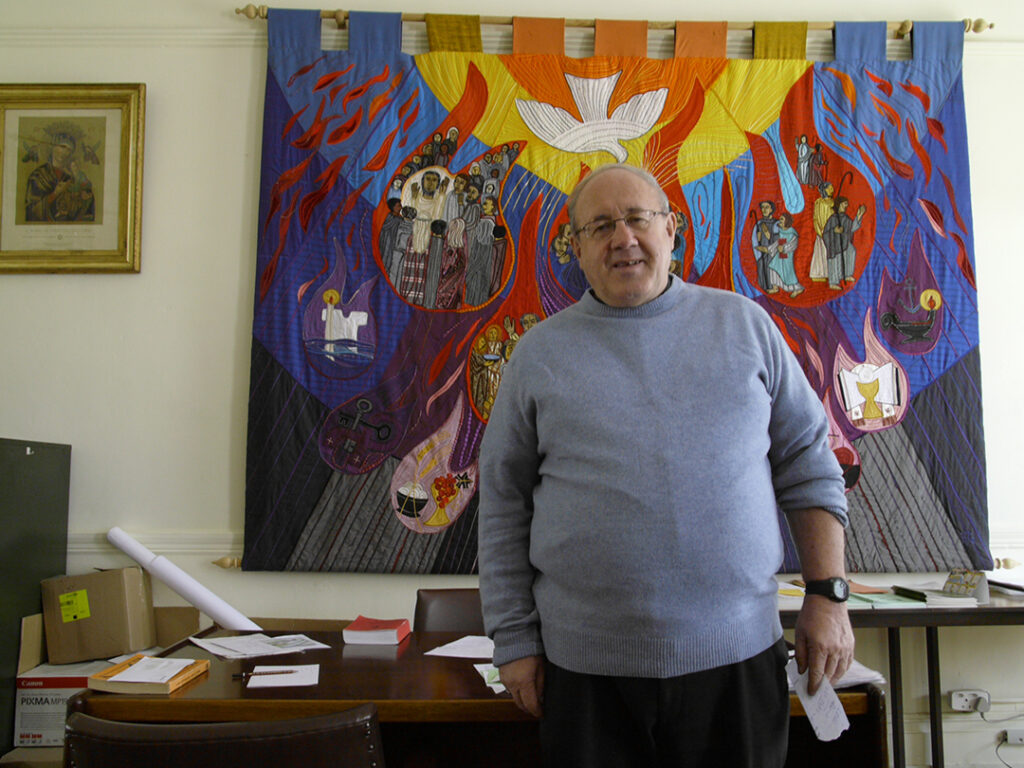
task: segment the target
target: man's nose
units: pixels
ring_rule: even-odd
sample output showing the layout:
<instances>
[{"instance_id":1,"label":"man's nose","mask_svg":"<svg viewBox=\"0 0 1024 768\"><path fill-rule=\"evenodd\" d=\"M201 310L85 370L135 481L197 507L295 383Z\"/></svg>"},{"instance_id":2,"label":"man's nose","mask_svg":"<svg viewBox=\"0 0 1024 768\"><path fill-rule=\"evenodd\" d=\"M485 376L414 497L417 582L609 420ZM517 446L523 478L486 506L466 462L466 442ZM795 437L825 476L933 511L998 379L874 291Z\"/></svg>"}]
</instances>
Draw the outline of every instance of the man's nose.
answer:
<instances>
[{"instance_id":1,"label":"man's nose","mask_svg":"<svg viewBox=\"0 0 1024 768\"><path fill-rule=\"evenodd\" d=\"M634 231L627 225L624 218L619 218L614 220L614 228L610 240L610 244L613 248L629 246L635 243L636 239Z\"/></svg>"}]
</instances>

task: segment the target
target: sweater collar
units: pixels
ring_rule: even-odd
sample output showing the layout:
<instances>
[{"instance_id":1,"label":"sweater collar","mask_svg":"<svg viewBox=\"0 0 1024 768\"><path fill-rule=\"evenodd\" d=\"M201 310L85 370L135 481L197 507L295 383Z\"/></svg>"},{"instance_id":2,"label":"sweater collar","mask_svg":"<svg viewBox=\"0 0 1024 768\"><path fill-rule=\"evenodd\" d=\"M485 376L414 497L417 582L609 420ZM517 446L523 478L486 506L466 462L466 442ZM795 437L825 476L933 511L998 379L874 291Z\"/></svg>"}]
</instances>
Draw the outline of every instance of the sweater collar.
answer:
<instances>
[{"instance_id":1,"label":"sweater collar","mask_svg":"<svg viewBox=\"0 0 1024 768\"><path fill-rule=\"evenodd\" d=\"M614 318L639 318L656 316L668 310L677 304L681 297L686 283L674 275L669 273L669 286L658 296L650 301L635 307L614 307L603 303L595 296L592 289L588 289L583 295L577 305L587 314L592 316Z\"/></svg>"}]
</instances>

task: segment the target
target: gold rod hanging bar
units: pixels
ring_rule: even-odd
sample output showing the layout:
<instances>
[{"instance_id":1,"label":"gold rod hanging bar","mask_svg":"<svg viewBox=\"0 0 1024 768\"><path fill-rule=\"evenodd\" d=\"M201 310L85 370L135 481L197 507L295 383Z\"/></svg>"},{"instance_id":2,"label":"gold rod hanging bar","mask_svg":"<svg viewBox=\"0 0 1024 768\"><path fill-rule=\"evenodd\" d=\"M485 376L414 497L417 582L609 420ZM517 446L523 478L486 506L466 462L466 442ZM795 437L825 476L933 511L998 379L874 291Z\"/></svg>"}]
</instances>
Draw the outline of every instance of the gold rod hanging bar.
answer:
<instances>
[{"instance_id":1,"label":"gold rod hanging bar","mask_svg":"<svg viewBox=\"0 0 1024 768\"><path fill-rule=\"evenodd\" d=\"M267 19L268 6L249 4L244 7L235 9L236 14L243 15L250 19ZM908 20L887 23L888 29L895 39L901 39L911 32L912 22ZM963 23L965 33L970 32L980 33L995 26L984 19L976 19L964 18ZM321 19L333 19L340 28L344 28L347 20L348 12L344 10L320 10ZM513 25L513 16L480 16L480 23L486 25ZM586 28L595 26L595 19L567 19L563 20L566 27ZM675 21L649 21L648 28L656 30L670 30L675 28ZM728 29L741 31L754 29L754 22L728 22ZM834 28L834 22L808 22L808 30L830 30ZM424 22L427 14L415 14L403 13L402 22Z\"/></svg>"}]
</instances>

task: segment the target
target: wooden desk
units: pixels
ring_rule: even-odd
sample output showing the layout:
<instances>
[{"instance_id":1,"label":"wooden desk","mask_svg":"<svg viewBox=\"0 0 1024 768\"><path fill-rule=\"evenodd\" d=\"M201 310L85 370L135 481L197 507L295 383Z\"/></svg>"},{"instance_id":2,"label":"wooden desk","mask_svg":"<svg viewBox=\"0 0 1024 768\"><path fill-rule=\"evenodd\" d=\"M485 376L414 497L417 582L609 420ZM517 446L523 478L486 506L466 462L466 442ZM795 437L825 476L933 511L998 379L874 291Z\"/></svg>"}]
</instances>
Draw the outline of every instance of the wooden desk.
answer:
<instances>
[{"instance_id":1,"label":"wooden desk","mask_svg":"<svg viewBox=\"0 0 1024 768\"><path fill-rule=\"evenodd\" d=\"M537 721L518 710L508 694L496 695L486 687L470 660L423 655L426 651L460 637L459 633L414 633L399 647L344 646L340 632L304 631L307 636L332 646L328 649L243 661L221 661L191 643L169 650L168 656L212 659L210 675L169 696L107 694L85 691L72 698L69 708L107 719L143 722L191 722L290 718L339 711L367 701L377 703L388 766L487 766L491 768L540 765ZM791 765L885 766L885 732L884 703L878 690L858 689L839 693L854 728L839 741L824 745L814 739L796 695L791 697ZM313 687L249 689L231 675L250 669L256 664L320 664L320 685Z\"/></svg>"},{"instance_id":2,"label":"wooden desk","mask_svg":"<svg viewBox=\"0 0 1024 768\"><path fill-rule=\"evenodd\" d=\"M891 713L894 768L905 768L906 762L903 723L901 642L901 629L924 627L926 643L932 768L944 768L942 713L942 696L939 659L938 628L946 626L979 626L1024 625L1024 601L993 595L988 605L969 608L856 609L849 612L854 628L885 628L887 632L889 667L889 704ZM792 628L795 624L798 610L785 610L780 612L784 628Z\"/></svg>"},{"instance_id":3,"label":"wooden desk","mask_svg":"<svg viewBox=\"0 0 1024 768\"><path fill-rule=\"evenodd\" d=\"M516 708L509 695L496 696L485 684L468 659L423 655L429 650L461 637L460 633L414 633L399 646L366 646L344 645L340 632L307 631L303 634L331 648L248 660L220 660L192 643L171 650L167 656L211 659L210 674L192 686L169 696L88 695L84 712L109 719L130 721L173 722L278 719L316 715L343 710L371 700L377 704L380 722L436 722L529 721L533 719ZM320 664L319 685L309 687L251 689L231 675L253 669L256 664Z\"/></svg>"},{"instance_id":4,"label":"wooden desk","mask_svg":"<svg viewBox=\"0 0 1024 768\"><path fill-rule=\"evenodd\" d=\"M507 694L499 697L489 690L468 659L425 656L423 652L461 637L460 633L415 633L399 646L345 646L340 631L310 631L304 628L299 631L331 648L243 661L222 661L191 643L168 651L169 656L212 659L210 674L171 696L140 696L83 692L69 700L69 708L107 719L143 722L193 722L292 718L340 711L371 700L377 704L387 765L411 768L455 768L485 765L496 768L540 764L520 758L540 754L536 721L518 709ZM320 665L318 686L308 687L251 689L231 675L265 664L315 664ZM516 750L499 748L515 743Z\"/></svg>"}]
</instances>

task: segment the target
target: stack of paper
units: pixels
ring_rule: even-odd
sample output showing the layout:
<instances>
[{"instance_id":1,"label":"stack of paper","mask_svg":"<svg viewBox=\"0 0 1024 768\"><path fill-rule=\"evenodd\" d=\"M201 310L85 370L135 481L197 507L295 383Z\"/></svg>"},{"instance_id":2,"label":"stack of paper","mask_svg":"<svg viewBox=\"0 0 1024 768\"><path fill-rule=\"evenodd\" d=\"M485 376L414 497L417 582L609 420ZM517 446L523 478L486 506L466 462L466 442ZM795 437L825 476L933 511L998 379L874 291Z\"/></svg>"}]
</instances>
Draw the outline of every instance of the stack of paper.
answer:
<instances>
[{"instance_id":1,"label":"stack of paper","mask_svg":"<svg viewBox=\"0 0 1024 768\"><path fill-rule=\"evenodd\" d=\"M206 673L210 666L209 660L200 660L169 658L157 658L136 654L128 659L103 671L89 676L87 685L90 689L117 693L148 694L170 693Z\"/></svg>"},{"instance_id":2,"label":"stack of paper","mask_svg":"<svg viewBox=\"0 0 1024 768\"><path fill-rule=\"evenodd\" d=\"M989 579L990 590L1004 596L1008 596L1016 598L1024 598L1024 582L1013 581L1009 580L997 580Z\"/></svg>"},{"instance_id":3,"label":"stack of paper","mask_svg":"<svg viewBox=\"0 0 1024 768\"><path fill-rule=\"evenodd\" d=\"M978 599L971 595L963 595L951 593L943 590L907 587L899 585L893 585L892 590L897 595L923 602L926 607L953 607L957 608L978 607Z\"/></svg>"},{"instance_id":4,"label":"stack of paper","mask_svg":"<svg viewBox=\"0 0 1024 768\"><path fill-rule=\"evenodd\" d=\"M882 593L860 594L851 593L848 602L849 610L864 609L905 609L926 608L927 604L924 600L892 593L891 591Z\"/></svg>"},{"instance_id":5,"label":"stack of paper","mask_svg":"<svg viewBox=\"0 0 1024 768\"><path fill-rule=\"evenodd\" d=\"M789 583L779 582L777 592L777 602L779 610L799 610L802 606L803 600L805 593L802 583Z\"/></svg>"},{"instance_id":6,"label":"stack of paper","mask_svg":"<svg viewBox=\"0 0 1024 768\"><path fill-rule=\"evenodd\" d=\"M190 641L222 659L240 659L300 652L311 649L323 649L331 646L312 640L304 635L296 634L270 637L261 633L209 639L205 638L191 637Z\"/></svg>"}]
</instances>

